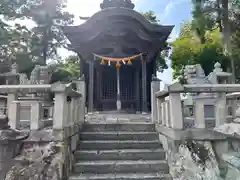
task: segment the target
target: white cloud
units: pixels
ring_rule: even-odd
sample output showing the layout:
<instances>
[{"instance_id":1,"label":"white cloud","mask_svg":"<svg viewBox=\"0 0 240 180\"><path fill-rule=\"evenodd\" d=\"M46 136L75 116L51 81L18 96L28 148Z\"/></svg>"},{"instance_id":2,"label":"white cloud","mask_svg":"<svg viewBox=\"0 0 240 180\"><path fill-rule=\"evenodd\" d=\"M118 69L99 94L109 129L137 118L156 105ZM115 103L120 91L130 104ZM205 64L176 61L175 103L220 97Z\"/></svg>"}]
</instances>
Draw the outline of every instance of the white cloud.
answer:
<instances>
[{"instance_id":1,"label":"white cloud","mask_svg":"<svg viewBox=\"0 0 240 180\"><path fill-rule=\"evenodd\" d=\"M169 2L166 6L163 13L162 19L164 19L171 15L171 11L176 11L177 9L177 5L181 4L182 3L190 1L191 0L169 0Z\"/></svg>"},{"instance_id":2,"label":"white cloud","mask_svg":"<svg viewBox=\"0 0 240 180\"><path fill-rule=\"evenodd\" d=\"M76 23L80 23L79 16L86 17L92 16L95 13L100 10L100 5L102 1L103 0L68 0L67 8L69 12L75 15L75 17Z\"/></svg>"}]
</instances>

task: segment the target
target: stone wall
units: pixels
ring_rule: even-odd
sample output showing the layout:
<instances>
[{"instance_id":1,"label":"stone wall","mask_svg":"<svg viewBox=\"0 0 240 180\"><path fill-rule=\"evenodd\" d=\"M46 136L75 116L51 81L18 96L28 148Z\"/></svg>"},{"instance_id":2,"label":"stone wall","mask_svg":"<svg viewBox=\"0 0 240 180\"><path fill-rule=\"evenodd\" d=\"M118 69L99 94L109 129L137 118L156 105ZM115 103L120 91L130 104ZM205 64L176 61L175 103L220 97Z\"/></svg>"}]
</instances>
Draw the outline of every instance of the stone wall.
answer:
<instances>
[{"instance_id":1,"label":"stone wall","mask_svg":"<svg viewBox=\"0 0 240 180\"><path fill-rule=\"evenodd\" d=\"M78 138L78 133L80 130L80 126L76 126L73 128L67 128L63 131L58 131L46 130L31 132L27 140L24 141L23 145L19 154L15 159L16 162L12 168L7 172L5 180L66 180L73 167L74 159L73 153L76 149Z\"/></svg>"},{"instance_id":2,"label":"stone wall","mask_svg":"<svg viewBox=\"0 0 240 180\"><path fill-rule=\"evenodd\" d=\"M170 168L171 175L173 176L173 179L184 180L239 180L240 174L240 152L239 154L240 146L240 141L238 140L219 138L220 139L208 138L201 138L194 140L189 137L185 136L184 138L176 139L170 137L160 133L159 137L167 153L167 158Z\"/></svg>"}]
</instances>

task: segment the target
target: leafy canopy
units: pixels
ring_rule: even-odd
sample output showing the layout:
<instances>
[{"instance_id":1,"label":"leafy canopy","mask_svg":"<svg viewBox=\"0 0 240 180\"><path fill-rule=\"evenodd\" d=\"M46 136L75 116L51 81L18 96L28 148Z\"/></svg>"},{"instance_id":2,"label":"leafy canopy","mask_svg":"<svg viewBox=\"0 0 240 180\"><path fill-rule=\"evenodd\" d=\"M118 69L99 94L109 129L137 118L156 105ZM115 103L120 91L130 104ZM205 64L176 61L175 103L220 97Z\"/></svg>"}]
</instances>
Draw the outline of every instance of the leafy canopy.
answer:
<instances>
[{"instance_id":1,"label":"leafy canopy","mask_svg":"<svg viewBox=\"0 0 240 180\"><path fill-rule=\"evenodd\" d=\"M207 76L212 70L215 62L220 62L225 70L229 66L229 62L227 57L223 55L222 50L221 39L221 35L218 28L212 31L207 30L204 36L205 41L203 44L192 28L191 23L187 22L187 23L183 24L181 30L180 36L173 42L171 43L172 49L171 59L172 59L173 78L176 79L183 73L182 70L187 65L197 64L197 63L201 64Z\"/></svg>"}]
</instances>

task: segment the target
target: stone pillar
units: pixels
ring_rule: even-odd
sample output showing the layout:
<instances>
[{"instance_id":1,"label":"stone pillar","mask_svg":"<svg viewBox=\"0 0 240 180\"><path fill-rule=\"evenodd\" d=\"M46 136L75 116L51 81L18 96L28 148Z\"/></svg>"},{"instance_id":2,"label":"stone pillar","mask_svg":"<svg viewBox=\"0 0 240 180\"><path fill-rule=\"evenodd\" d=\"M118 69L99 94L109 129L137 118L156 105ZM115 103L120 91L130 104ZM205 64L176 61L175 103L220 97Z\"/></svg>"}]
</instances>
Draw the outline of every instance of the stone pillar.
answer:
<instances>
[{"instance_id":1,"label":"stone pillar","mask_svg":"<svg viewBox=\"0 0 240 180\"><path fill-rule=\"evenodd\" d=\"M153 122L156 122L158 117L157 116L159 109L157 109L157 99L155 95L156 92L160 91L160 80L153 75L152 81L151 84L151 117Z\"/></svg>"},{"instance_id":2,"label":"stone pillar","mask_svg":"<svg viewBox=\"0 0 240 180\"><path fill-rule=\"evenodd\" d=\"M215 111L216 123L216 127L223 125L226 121L226 111L227 113L226 108L226 93L224 92L220 93L219 94L219 95L217 99L217 101L215 105Z\"/></svg>"},{"instance_id":3,"label":"stone pillar","mask_svg":"<svg viewBox=\"0 0 240 180\"><path fill-rule=\"evenodd\" d=\"M12 129L19 129L20 127L20 103L15 101L15 102L13 101L8 108L9 108L8 111L9 125L10 125Z\"/></svg>"},{"instance_id":4,"label":"stone pillar","mask_svg":"<svg viewBox=\"0 0 240 180\"><path fill-rule=\"evenodd\" d=\"M79 91L82 95L81 99L79 98L77 99L79 111L78 110L79 114L77 117L77 121L81 121L82 122L84 121L86 112L85 113L86 101L86 86L84 74L83 76L79 78L80 79L74 81L77 85L77 91Z\"/></svg>"},{"instance_id":5,"label":"stone pillar","mask_svg":"<svg viewBox=\"0 0 240 180\"><path fill-rule=\"evenodd\" d=\"M68 110L67 102L67 98L64 92L60 93L61 92L56 92L55 95L54 111L53 124L53 129L63 129L67 124L67 118L68 114L67 110Z\"/></svg>"},{"instance_id":6,"label":"stone pillar","mask_svg":"<svg viewBox=\"0 0 240 180\"><path fill-rule=\"evenodd\" d=\"M170 93L169 96L169 101L170 117L171 127L174 129L183 129L183 119L182 106L180 93Z\"/></svg>"},{"instance_id":7,"label":"stone pillar","mask_svg":"<svg viewBox=\"0 0 240 180\"><path fill-rule=\"evenodd\" d=\"M172 127L170 113L169 102L167 99L163 104L164 116L164 120L166 124L167 127Z\"/></svg>"},{"instance_id":8,"label":"stone pillar","mask_svg":"<svg viewBox=\"0 0 240 180\"><path fill-rule=\"evenodd\" d=\"M147 113L148 109L147 111L147 86L146 88L147 84L147 71L146 67L147 69L146 55L142 55L141 57L142 63L142 112L143 114Z\"/></svg>"},{"instance_id":9,"label":"stone pillar","mask_svg":"<svg viewBox=\"0 0 240 180\"><path fill-rule=\"evenodd\" d=\"M82 97L85 103L86 99L86 86L85 79L84 75L82 76L77 80L74 80L74 84L75 82L77 86L77 91L81 93L82 95Z\"/></svg>"},{"instance_id":10,"label":"stone pillar","mask_svg":"<svg viewBox=\"0 0 240 180\"><path fill-rule=\"evenodd\" d=\"M206 126L205 119L204 104L202 100L200 100L196 99L195 104L194 112L195 116L195 127L198 128L203 128L203 130Z\"/></svg>"},{"instance_id":11,"label":"stone pillar","mask_svg":"<svg viewBox=\"0 0 240 180\"><path fill-rule=\"evenodd\" d=\"M16 93L9 93L7 97L7 116L8 116L12 113L8 112L10 111L10 107L13 102L16 101L18 97Z\"/></svg>"},{"instance_id":12,"label":"stone pillar","mask_svg":"<svg viewBox=\"0 0 240 180\"><path fill-rule=\"evenodd\" d=\"M33 130L39 130L41 127L42 114L43 112L42 103L40 102L33 102L31 105L31 110L30 129Z\"/></svg>"},{"instance_id":13,"label":"stone pillar","mask_svg":"<svg viewBox=\"0 0 240 180\"><path fill-rule=\"evenodd\" d=\"M89 80L88 84L89 82L88 95L88 113L92 113L93 111L93 104L94 92L94 88L93 90L94 86L94 62L96 57L94 57L94 61L92 60L89 61Z\"/></svg>"},{"instance_id":14,"label":"stone pillar","mask_svg":"<svg viewBox=\"0 0 240 180\"><path fill-rule=\"evenodd\" d=\"M160 110L160 114L162 122L162 125L165 126L167 125L166 117L165 112L165 106L164 102L165 104L165 99L162 99L162 101L160 105L161 109Z\"/></svg>"},{"instance_id":15,"label":"stone pillar","mask_svg":"<svg viewBox=\"0 0 240 180\"><path fill-rule=\"evenodd\" d=\"M162 102L160 98L157 98L156 101L157 101L156 108L157 106L156 113L157 118L156 116L157 120L158 125L159 124L163 124L162 117L162 111L161 106Z\"/></svg>"}]
</instances>

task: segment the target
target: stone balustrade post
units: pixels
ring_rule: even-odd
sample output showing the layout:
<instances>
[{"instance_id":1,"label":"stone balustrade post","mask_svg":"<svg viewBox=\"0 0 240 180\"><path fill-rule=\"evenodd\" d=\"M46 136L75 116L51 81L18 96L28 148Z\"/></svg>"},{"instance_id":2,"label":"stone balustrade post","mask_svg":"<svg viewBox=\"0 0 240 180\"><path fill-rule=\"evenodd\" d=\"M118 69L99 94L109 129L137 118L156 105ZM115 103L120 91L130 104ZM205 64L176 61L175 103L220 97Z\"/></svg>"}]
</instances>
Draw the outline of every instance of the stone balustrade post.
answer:
<instances>
[{"instance_id":1,"label":"stone balustrade post","mask_svg":"<svg viewBox=\"0 0 240 180\"><path fill-rule=\"evenodd\" d=\"M79 97L75 99L75 105L76 103L75 108L75 115L74 113L75 124L79 124L80 119L79 118L79 114L81 113L80 110L81 110L80 107L80 98Z\"/></svg>"},{"instance_id":2,"label":"stone balustrade post","mask_svg":"<svg viewBox=\"0 0 240 180\"><path fill-rule=\"evenodd\" d=\"M86 113L85 103L84 99L80 98L82 99L79 99L79 111L80 111L79 115L79 119L80 123L84 123L85 119L85 111Z\"/></svg>"},{"instance_id":3,"label":"stone balustrade post","mask_svg":"<svg viewBox=\"0 0 240 180\"><path fill-rule=\"evenodd\" d=\"M162 108L161 110L162 106L161 107L162 103L162 102L160 98L157 98L156 100L157 102L157 106L156 104L157 108L157 113L156 111L157 117L157 123L159 124L163 124L162 113Z\"/></svg>"},{"instance_id":4,"label":"stone balustrade post","mask_svg":"<svg viewBox=\"0 0 240 180\"><path fill-rule=\"evenodd\" d=\"M86 110L86 88L85 77L83 76L81 77L77 80L73 81L77 84L77 91L81 93L82 95L81 99L78 99L79 103L79 107L80 109L79 113L80 113L78 117L78 121L82 121L83 122L85 118Z\"/></svg>"},{"instance_id":5,"label":"stone balustrade post","mask_svg":"<svg viewBox=\"0 0 240 180\"><path fill-rule=\"evenodd\" d=\"M164 99L163 99L160 105L161 106L160 113L162 114L160 114L162 121L162 125L166 126L167 124L165 112L166 112L165 109L165 103L164 105L165 101Z\"/></svg>"},{"instance_id":6,"label":"stone balustrade post","mask_svg":"<svg viewBox=\"0 0 240 180\"><path fill-rule=\"evenodd\" d=\"M171 127L174 129L183 129L183 117L182 106L180 93L170 93L169 96L169 103L170 115Z\"/></svg>"},{"instance_id":7,"label":"stone balustrade post","mask_svg":"<svg viewBox=\"0 0 240 180\"><path fill-rule=\"evenodd\" d=\"M155 95L156 92L160 91L160 80L157 78L153 76L152 78L151 87L151 117L153 122L156 122L158 117L157 114L158 114L157 103L157 99Z\"/></svg>"},{"instance_id":8,"label":"stone balustrade post","mask_svg":"<svg viewBox=\"0 0 240 180\"><path fill-rule=\"evenodd\" d=\"M20 107L19 103L15 102L18 98L17 93L9 93L7 97L7 115L9 119L9 125L14 129L18 129L20 126Z\"/></svg>"},{"instance_id":9,"label":"stone balustrade post","mask_svg":"<svg viewBox=\"0 0 240 180\"><path fill-rule=\"evenodd\" d=\"M198 98L195 102L195 106L194 108L195 114L194 112L195 116L195 126L196 128L200 128L204 129L206 127L205 116L204 108L204 104L203 100L198 100Z\"/></svg>"},{"instance_id":10,"label":"stone balustrade post","mask_svg":"<svg viewBox=\"0 0 240 180\"><path fill-rule=\"evenodd\" d=\"M232 113L233 119L236 118L236 113L238 108L237 105L237 100L235 99L233 99L231 104L232 106ZM236 96L236 98L237 98L237 97Z\"/></svg>"},{"instance_id":11,"label":"stone balustrade post","mask_svg":"<svg viewBox=\"0 0 240 180\"><path fill-rule=\"evenodd\" d=\"M215 106L215 111L216 123L216 127L223 125L226 121L226 116L227 118L226 113L227 112L226 105L227 107L226 102L226 93L224 92L222 92L218 94L218 96Z\"/></svg>"},{"instance_id":12,"label":"stone balustrade post","mask_svg":"<svg viewBox=\"0 0 240 180\"><path fill-rule=\"evenodd\" d=\"M77 103L78 97L73 97L75 98L72 98L71 106L72 116L72 120L73 124L76 124L77 123L77 119L76 115L77 117L78 107Z\"/></svg>"},{"instance_id":13,"label":"stone balustrade post","mask_svg":"<svg viewBox=\"0 0 240 180\"><path fill-rule=\"evenodd\" d=\"M53 120L53 128L56 129L63 129L67 124L68 109L67 102L67 98L65 92L56 92L55 95L54 111Z\"/></svg>"},{"instance_id":14,"label":"stone balustrade post","mask_svg":"<svg viewBox=\"0 0 240 180\"><path fill-rule=\"evenodd\" d=\"M14 102L13 100L12 102L9 106L8 108L8 112L9 124L12 129L19 129L20 127L20 103L16 101Z\"/></svg>"},{"instance_id":15,"label":"stone balustrade post","mask_svg":"<svg viewBox=\"0 0 240 180\"><path fill-rule=\"evenodd\" d=\"M169 102L167 99L163 104L164 113L165 123L167 127L171 127L171 120L170 117L171 119L170 115Z\"/></svg>"},{"instance_id":16,"label":"stone balustrade post","mask_svg":"<svg viewBox=\"0 0 240 180\"><path fill-rule=\"evenodd\" d=\"M13 102L17 100L18 96L17 97L17 93L9 93L7 97L7 115L8 117L11 113L10 112L10 107Z\"/></svg>"},{"instance_id":17,"label":"stone balustrade post","mask_svg":"<svg viewBox=\"0 0 240 180\"><path fill-rule=\"evenodd\" d=\"M169 95L169 110L170 116L171 128L176 129L183 129L183 111L182 107L181 96L180 92L183 92L184 90L183 86L182 85L178 83L175 83L168 87Z\"/></svg>"},{"instance_id":18,"label":"stone balustrade post","mask_svg":"<svg viewBox=\"0 0 240 180\"><path fill-rule=\"evenodd\" d=\"M73 98L69 98L72 100L68 101L67 102L67 108L66 109L67 113L65 114L67 114L67 118L66 122L65 127L68 127L72 125L72 111L73 109L72 104Z\"/></svg>"},{"instance_id":19,"label":"stone balustrade post","mask_svg":"<svg viewBox=\"0 0 240 180\"><path fill-rule=\"evenodd\" d=\"M43 116L42 117L43 113L42 115L43 112L42 103L38 101L39 102L33 102L31 105L31 110L30 129L33 130L39 130L41 127L41 123Z\"/></svg>"}]
</instances>

